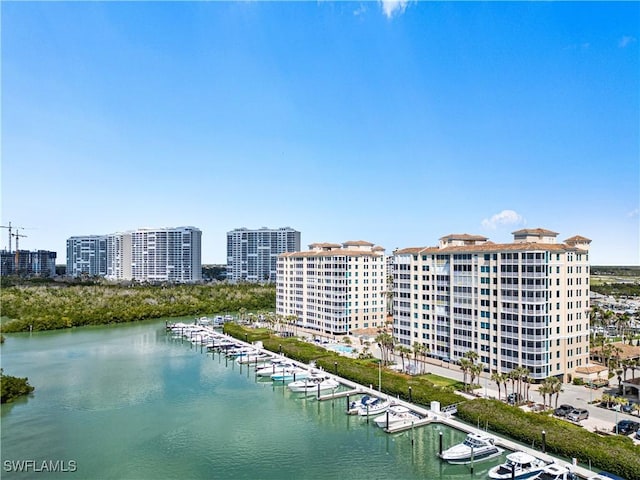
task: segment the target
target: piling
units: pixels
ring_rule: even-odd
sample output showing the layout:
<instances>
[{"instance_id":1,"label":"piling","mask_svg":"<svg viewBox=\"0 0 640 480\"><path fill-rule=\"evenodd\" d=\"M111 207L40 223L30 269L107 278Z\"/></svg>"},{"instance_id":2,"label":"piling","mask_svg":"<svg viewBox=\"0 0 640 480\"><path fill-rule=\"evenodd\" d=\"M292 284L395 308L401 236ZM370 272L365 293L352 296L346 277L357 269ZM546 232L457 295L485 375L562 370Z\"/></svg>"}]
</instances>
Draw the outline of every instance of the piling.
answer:
<instances>
[{"instance_id":1,"label":"piling","mask_svg":"<svg viewBox=\"0 0 640 480\"><path fill-rule=\"evenodd\" d=\"M542 453L546 453L546 433L543 429L542 434Z\"/></svg>"},{"instance_id":2,"label":"piling","mask_svg":"<svg viewBox=\"0 0 640 480\"><path fill-rule=\"evenodd\" d=\"M440 430L439 435L439 455L442 456L443 448L443 434Z\"/></svg>"},{"instance_id":3,"label":"piling","mask_svg":"<svg viewBox=\"0 0 640 480\"><path fill-rule=\"evenodd\" d=\"M471 474L473 474L474 468L474 448L472 444L471 449L471 461L470 466Z\"/></svg>"}]
</instances>

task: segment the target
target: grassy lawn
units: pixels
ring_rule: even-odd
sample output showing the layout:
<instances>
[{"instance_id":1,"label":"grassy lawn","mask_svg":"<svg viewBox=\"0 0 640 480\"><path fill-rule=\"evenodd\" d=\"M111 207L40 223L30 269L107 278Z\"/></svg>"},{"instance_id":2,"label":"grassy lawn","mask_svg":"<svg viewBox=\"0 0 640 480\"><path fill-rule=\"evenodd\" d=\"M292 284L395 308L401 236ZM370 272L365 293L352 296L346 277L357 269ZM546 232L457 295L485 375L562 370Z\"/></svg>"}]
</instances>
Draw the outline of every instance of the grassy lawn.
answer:
<instances>
[{"instance_id":1,"label":"grassy lawn","mask_svg":"<svg viewBox=\"0 0 640 480\"><path fill-rule=\"evenodd\" d=\"M419 375L427 379L435 385L441 387L446 387L450 386L457 390L462 390L463 386L462 382L452 379L444 377L439 376L434 374L428 374L424 375Z\"/></svg>"}]
</instances>

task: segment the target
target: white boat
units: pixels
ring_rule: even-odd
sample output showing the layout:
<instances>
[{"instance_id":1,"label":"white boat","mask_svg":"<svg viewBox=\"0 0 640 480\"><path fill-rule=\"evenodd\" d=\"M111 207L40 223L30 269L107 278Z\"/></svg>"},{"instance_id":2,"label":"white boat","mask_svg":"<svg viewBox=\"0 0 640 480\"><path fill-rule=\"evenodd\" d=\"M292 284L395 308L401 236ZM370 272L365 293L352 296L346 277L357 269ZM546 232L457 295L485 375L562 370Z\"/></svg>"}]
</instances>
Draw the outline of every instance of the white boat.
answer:
<instances>
[{"instance_id":1,"label":"white boat","mask_svg":"<svg viewBox=\"0 0 640 480\"><path fill-rule=\"evenodd\" d=\"M261 364L266 361L268 361L271 357L269 354L257 352L255 353L250 353L246 355L241 355L236 358L236 362L240 364Z\"/></svg>"},{"instance_id":2,"label":"white boat","mask_svg":"<svg viewBox=\"0 0 640 480\"><path fill-rule=\"evenodd\" d=\"M377 397L372 397L368 395L364 395L360 400L351 401L348 407L347 412L348 415L357 415L361 408L367 409L366 408L377 400Z\"/></svg>"},{"instance_id":3,"label":"white boat","mask_svg":"<svg viewBox=\"0 0 640 480\"><path fill-rule=\"evenodd\" d=\"M302 379L309 377L311 374L309 371L303 368L297 367L292 367L286 368L282 371L271 375L271 379L275 382L286 382L286 381Z\"/></svg>"},{"instance_id":4,"label":"white boat","mask_svg":"<svg viewBox=\"0 0 640 480\"><path fill-rule=\"evenodd\" d=\"M366 395L359 401L355 401L351 403L347 412L349 415L368 416L372 416L379 415L385 412L392 404L391 400L386 400L376 397Z\"/></svg>"},{"instance_id":5,"label":"white boat","mask_svg":"<svg viewBox=\"0 0 640 480\"><path fill-rule=\"evenodd\" d=\"M517 480L530 479L542 472L548 464L542 460L522 451L516 451L506 456L506 462L495 467L489 470L489 478L498 480L503 479L507 480L512 479Z\"/></svg>"},{"instance_id":6,"label":"white boat","mask_svg":"<svg viewBox=\"0 0 640 480\"><path fill-rule=\"evenodd\" d=\"M272 361L271 364L262 367L256 370L256 375L259 377L270 377L277 374L282 373L287 369L294 368L295 366L292 362L284 360Z\"/></svg>"},{"instance_id":7,"label":"white boat","mask_svg":"<svg viewBox=\"0 0 640 480\"><path fill-rule=\"evenodd\" d=\"M470 463L472 458L476 461L487 459L501 454L503 450L494 445L495 439L488 435L482 435L474 433L469 433L462 443L453 446L441 453L441 458L446 461L453 464L461 464Z\"/></svg>"},{"instance_id":8,"label":"white boat","mask_svg":"<svg viewBox=\"0 0 640 480\"><path fill-rule=\"evenodd\" d=\"M251 347L237 347L239 348L234 348L227 351L226 355L230 357L238 357L247 355L258 351L255 348Z\"/></svg>"},{"instance_id":9,"label":"white boat","mask_svg":"<svg viewBox=\"0 0 640 480\"><path fill-rule=\"evenodd\" d=\"M313 374L304 379L292 382L287 387L293 392L298 392L311 393L336 389L340 386L340 383L329 376L325 374Z\"/></svg>"},{"instance_id":10,"label":"white boat","mask_svg":"<svg viewBox=\"0 0 640 480\"><path fill-rule=\"evenodd\" d=\"M399 405L390 405L386 412L374 419L377 426L388 429L405 423L415 422L422 419L422 417L405 406Z\"/></svg>"},{"instance_id":11,"label":"white boat","mask_svg":"<svg viewBox=\"0 0 640 480\"><path fill-rule=\"evenodd\" d=\"M560 465L556 463L553 463L546 466L541 473L534 477L532 477L536 480L576 480L577 478L575 474L571 470L570 465Z\"/></svg>"}]
</instances>

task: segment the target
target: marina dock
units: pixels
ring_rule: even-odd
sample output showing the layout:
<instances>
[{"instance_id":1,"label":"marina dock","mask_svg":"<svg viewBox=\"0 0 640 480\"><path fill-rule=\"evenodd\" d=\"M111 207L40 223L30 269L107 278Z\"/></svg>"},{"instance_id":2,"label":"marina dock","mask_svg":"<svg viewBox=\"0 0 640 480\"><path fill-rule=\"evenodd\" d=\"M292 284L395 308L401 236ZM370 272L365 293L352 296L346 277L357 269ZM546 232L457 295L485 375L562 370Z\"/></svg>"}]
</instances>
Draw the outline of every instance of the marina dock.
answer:
<instances>
[{"instance_id":1,"label":"marina dock","mask_svg":"<svg viewBox=\"0 0 640 480\"><path fill-rule=\"evenodd\" d=\"M390 400L395 404L404 406L421 417L412 422L408 421L383 429L386 433L393 434L421 427L433 423L440 423L466 433L486 433L480 429L459 421L453 416L456 412L455 408L445 408L441 410L438 402L433 402L429 409L385 394L371 386L364 386L325 371L326 374L333 378L348 389L315 396L317 401L324 401L355 396L367 395ZM180 332L185 338L190 339L200 336L200 346L205 342L204 336L218 341L225 340L233 343L240 347L251 347L269 359L282 358L279 354L263 348L261 342L255 345L227 335L215 330L211 327L200 327L205 332L197 333L191 333L182 326ZM555 461L563 463L567 462L510 440L494 435L496 445L511 451L523 451L550 463ZM574 464L571 470L578 476L585 479L595 475L592 471ZM295 365L308 370L315 367L288 358ZM229 350L228 344L223 347L209 350L211 351L218 350L222 356ZM255 367L263 364L263 361L245 363L246 367Z\"/></svg>"}]
</instances>

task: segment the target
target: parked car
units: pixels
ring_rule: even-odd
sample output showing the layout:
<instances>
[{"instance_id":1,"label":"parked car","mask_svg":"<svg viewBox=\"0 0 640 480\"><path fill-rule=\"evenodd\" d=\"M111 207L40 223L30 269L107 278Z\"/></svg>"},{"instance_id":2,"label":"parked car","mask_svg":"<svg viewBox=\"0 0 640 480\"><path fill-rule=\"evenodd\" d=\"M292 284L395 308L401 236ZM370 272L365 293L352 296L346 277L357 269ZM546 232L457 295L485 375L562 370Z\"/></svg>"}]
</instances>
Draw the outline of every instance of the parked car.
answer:
<instances>
[{"instance_id":1,"label":"parked car","mask_svg":"<svg viewBox=\"0 0 640 480\"><path fill-rule=\"evenodd\" d=\"M584 409L573 409L568 415L567 413L566 419L572 421L577 422L581 420L587 419L589 417L589 413L588 410Z\"/></svg>"},{"instance_id":2,"label":"parked car","mask_svg":"<svg viewBox=\"0 0 640 480\"><path fill-rule=\"evenodd\" d=\"M567 404L563 404L554 410L554 415L561 417L565 416L574 410L574 406Z\"/></svg>"},{"instance_id":3,"label":"parked car","mask_svg":"<svg viewBox=\"0 0 640 480\"><path fill-rule=\"evenodd\" d=\"M618 422L618 424L613 427L613 432L623 435L628 435L632 433L637 432L640 428L640 423L629 420L623 420Z\"/></svg>"},{"instance_id":4,"label":"parked car","mask_svg":"<svg viewBox=\"0 0 640 480\"><path fill-rule=\"evenodd\" d=\"M622 406L622 411L626 413L630 413L633 411L634 405L638 402L636 402L631 401L626 404Z\"/></svg>"},{"instance_id":5,"label":"parked car","mask_svg":"<svg viewBox=\"0 0 640 480\"><path fill-rule=\"evenodd\" d=\"M510 404L520 403L524 400L523 399L522 395L518 393L510 393L507 397L507 402Z\"/></svg>"},{"instance_id":6,"label":"parked car","mask_svg":"<svg viewBox=\"0 0 640 480\"><path fill-rule=\"evenodd\" d=\"M638 440L640 440L640 430L638 430L635 435L634 438Z\"/></svg>"}]
</instances>

